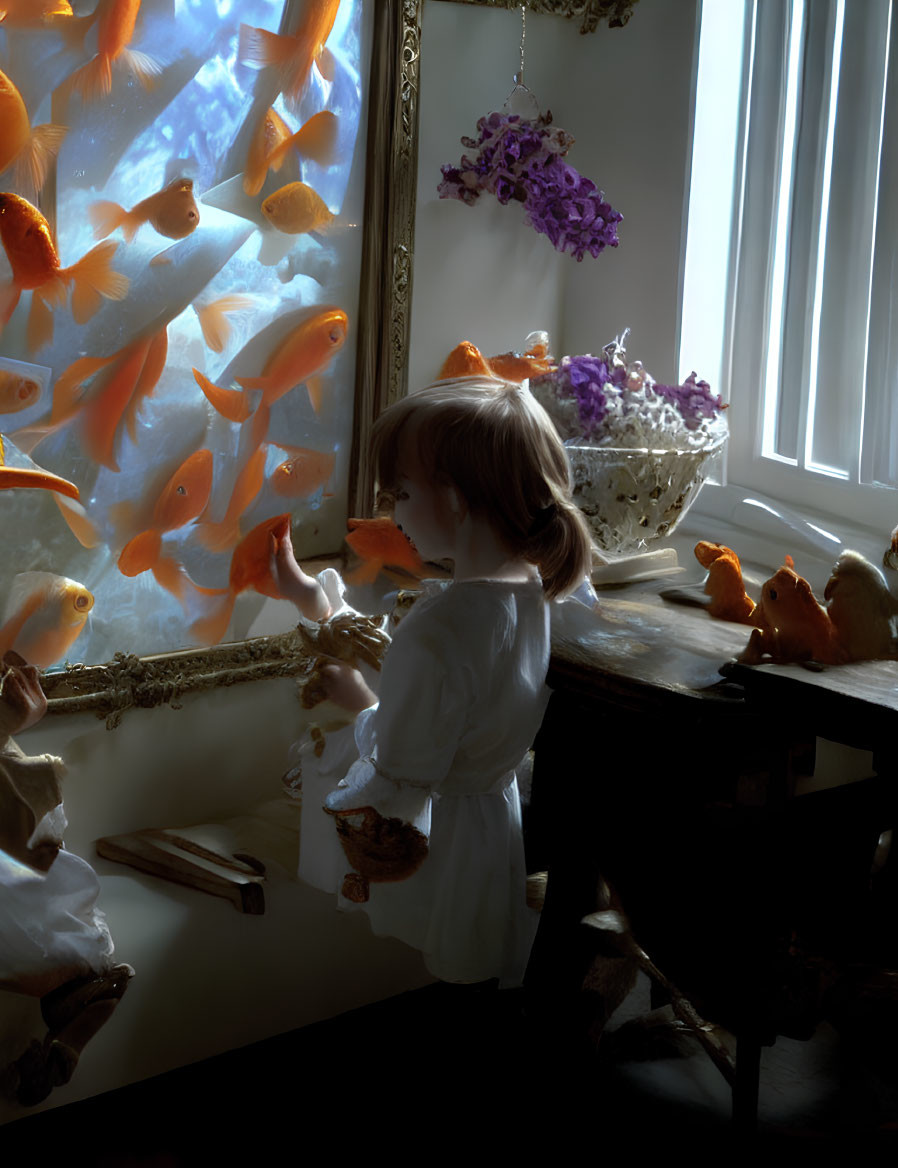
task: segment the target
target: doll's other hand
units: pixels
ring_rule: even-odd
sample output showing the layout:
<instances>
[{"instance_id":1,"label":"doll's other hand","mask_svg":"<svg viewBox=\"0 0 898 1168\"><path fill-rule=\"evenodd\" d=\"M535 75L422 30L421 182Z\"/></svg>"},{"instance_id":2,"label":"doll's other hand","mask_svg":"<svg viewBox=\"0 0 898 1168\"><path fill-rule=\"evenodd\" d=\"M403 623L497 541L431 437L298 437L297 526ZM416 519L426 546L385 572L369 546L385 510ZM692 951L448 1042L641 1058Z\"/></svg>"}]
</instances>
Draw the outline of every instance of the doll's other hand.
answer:
<instances>
[{"instance_id":1,"label":"doll's other hand","mask_svg":"<svg viewBox=\"0 0 898 1168\"><path fill-rule=\"evenodd\" d=\"M360 672L345 662L333 662L320 665L318 672L327 698L349 712L355 714L369 707L377 702L377 697L366 684Z\"/></svg>"},{"instance_id":2,"label":"doll's other hand","mask_svg":"<svg viewBox=\"0 0 898 1168\"><path fill-rule=\"evenodd\" d=\"M0 666L0 737L14 735L37 723L47 710L47 700L40 685L39 672L36 667L27 664L20 655L11 650L6 653Z\"/></svg>"}]
</instances>

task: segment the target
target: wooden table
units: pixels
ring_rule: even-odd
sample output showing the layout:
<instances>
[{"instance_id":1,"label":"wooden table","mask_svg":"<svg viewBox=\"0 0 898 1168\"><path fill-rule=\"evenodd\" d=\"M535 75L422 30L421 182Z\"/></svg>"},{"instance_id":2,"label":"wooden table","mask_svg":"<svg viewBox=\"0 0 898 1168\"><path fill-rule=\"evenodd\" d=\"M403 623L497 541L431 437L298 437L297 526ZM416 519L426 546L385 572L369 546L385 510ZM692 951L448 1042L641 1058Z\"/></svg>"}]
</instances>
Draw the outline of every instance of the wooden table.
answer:
<instances>
[{"instance_id":1,"label":"wooden table","mask_svg":"<svg viewBox=\"0 0 898 1168\"><path fill-rule=\"evenodd\" d=\"M727 666L748 641L748 628L710 619L704 611L664 601L659 594L670 584L655 582L602 591L597 609L566 612L554 635L549 681L554 691L537 744L533 797L528 817L528 866L549 868L548 894L526 981L531 998L560 1031L576 1034L591 1008L580 988L596 953L596 937L580 921L598 908L597 890L604 879L617 891L639 944L704 1013L737 1035L738 1048L732 1076L735 1119L745 1128L755 1122L760 1047L780 1034L809 1038L819 1018L832 970L865 943L870 866L879 834L897 819L894 742L898 741L898 662L863 663L813 672L800 666ZM812 769L817 736L874 751L876 774L863 782L795 799L796 787Z\"/></svg>"}]
</instances>

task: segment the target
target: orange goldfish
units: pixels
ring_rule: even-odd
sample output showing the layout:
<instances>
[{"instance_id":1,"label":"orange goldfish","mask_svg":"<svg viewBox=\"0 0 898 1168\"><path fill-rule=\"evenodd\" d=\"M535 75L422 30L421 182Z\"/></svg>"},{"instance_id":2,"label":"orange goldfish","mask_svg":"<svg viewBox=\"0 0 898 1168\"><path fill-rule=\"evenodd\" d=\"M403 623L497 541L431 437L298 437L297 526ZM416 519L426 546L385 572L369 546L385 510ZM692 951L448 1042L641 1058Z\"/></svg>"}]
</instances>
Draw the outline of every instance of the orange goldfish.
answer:
<instances>
[{"instance_id":1,"label":"orange goldfish","mask_svg":"<svg viewBox=\"0 0 898 1168\"><path fill-rule=\"evenodd\" d=\"M13 164L15 186L21 186L27 181L37 193L42 189L50 163L55 157L67 131L66 127L48 123L32 128L22 97L14 83L0 70L0 174Z\"/></svg>"},{"instance_id":2,"label":"orange goldfish","mask_svg":"<svg viewBox=\"0 0 898 1168\"><path fill-rule=\"evenodd\" d=\"M313 62L317 62L322 73L328 76L332 75L332 66L325 45L333 27L339 6L339 0L307 0L299 26L294 35L284 35L241 24L239 37L238 56L239 61L274 67L280 75L280 86L290 107L297 106L306 89Z\"/></svg>"},{"instance_id":3,"label":"orange goldfish","mask_svg":"<svg viewBox=\"0 0 898 1168\"><path fill-rule=\"evenodd\" d=\"M776 662L794 662L812 659L825 664L836 664L846 661L845 650L839 643L835 628L828 613L814 597L810 584L794 571L792 557L787 555L785 564L763 585L760 599L753 614L754 627L747 646L736 660L750 664L758 664L767 654Z\"/></svg>"},{"instance_id":4,"label":"orange goldfish","mask_svg":"<svg viewBox=\"0 0 898 1168\"><path fill-rule=\"evenodd\" d=\"M36 379L8 370L0 369L0 415L15 413L28 408L33 405L41 398L41 385Z\"/></svg>"},{"instance_id":5,"label":"orange goldfish","mask_svg":"<svg viewBox=\"0 0 898 1168\"><path fill-rule=\"evenodd\" d=\"M3 625L0 629L0 659L8 650L13 649L39 668L46 668L62 658L81 632L94 603L94 597L88 589L73 580L48 572L33 571L19 574L14 579L9 593Z\"/></svg>"},{"instance_id":6,"label":"orange goldfish","mask_svg":"<svg viewBox=\"0 0 898 1168\"><path fill-rule=\"evenodd\" d=\"M73 11L69 0L1 0L0 5L0 23L9 26L26 26L52 22L55 17L73 17Z\"/></svg>"},{"instance_id":7,"label":"orange goldfish","mask_svg":"<svg viewBox=\"0 0 898 1168\"><path fill-rule=\"evenodd\" d=\"M253 452L237 476L226 512L221 521L200 524L199 537L204 546L215 552L223 551L237 542L240 538L239 519L259 493L264 482L264 469L267 450L264 446L259 446Z\"/></svg>"},{"instance_id":8,"label":"orange goldfish","mask_svg":"<svg viewBox=\"0 0 898 1168\"><path fill-rule=\"evenodd\" d=\"M258 194L264 184L269 168L278 171L290 149L294 149L301 155L325 167L332 165L335 151L339 123L336 115L328 111L321 111L307 120L298 132L291 134L290 129L274 109L269 109L262 119L253 135L248 153L243 185L246 194L252 196Z\"/></svg>"},{"instance_id":9,"label":"orange goldfish","mask_svg":"<svg viewBox=\"0 0 898 1168\"><path fill-rule=\"evenodd\" d=\"M501 354L491 358L484 358L477 347L466 341L459 343L448 356L438 375L438 380L471 376L491 376L513 382L520 382L528 378L540 376L553 368L556 364L548 354L546 343L539 339L523 355L512 352Z\"/></svg>"},{"instance_id":10,"label":"orange goldfish","mask_svg":"<svg viewBox=\"0 0 898 1168\"><path fill-rule=\"evenodd\" d=\"M235 379L245 389L260 389L263 394L263 405L270 406L297 384L306 382L310 399L316 413L320 411L321 391L315 376L326 368L345 341L348 328L348 317L342 309L330 308L321 311L303 322L291 332L268 360L260 377Z\"/></svg>"},{"instance_id":11,"label":"orange goldfish","mask_svg":"<svg viewBox=\"0 0 898 1168\"><path fill-rule=\"evenodd\" d=\"M67 284L72 284L72 313L77 323L84 323L95 313L103 297L114 300L123 300L129 286L128 278L110 268L111 258L118 244L106 242L97 245L70 268L61 268L48 224L43 215L28 201L13 193L0 193L0 237L12 269L12 282L0 288L0 330L7 323L16 307L22 290L33 290L27 333L28 347L33 350L52 340L53 323L48 304L60 305L65 301Z\"/></svg>"},{"instance_id":12,"label":"orange goldfish","mask_svg":"<svg viewBox=\"0 0 898 1168\"><path fill-rule=\"evenodd\" d=\"M161 235L177 240L185 238L195 230L200 220L199 211L193 193L193 181L188 178L176 178L159 192L144 199L127 211L119 205L110 201L97 201L88 208L88 213L94 228L95 239L103 239L121 226L126 242L131 242L140 226L147 221Z\"/></svg>"},{"instance_id":13,"label":"orange goldfish","mask_svg":"<svg viewBox=\"0 0 898 1168\"><path fill-rule=\"evenodd\" d=\"M136 441L137 416L144 399L152 394L163 370L167 354L167 332L164 328L158 332L137 340L107 357L86 357L77 359L57 378L49 423L37 425L18 432L15 436L19 447L29 452L49 435L78 415L82 416L82 438L85 449L92 459L113 471L120 470L113 454L119 424L124 420L132 441ZM90 393L79 393L84 383L98 373Z\"/></svg>"},{"instance_id":14,"label":"orange goldfish","mask_svg":"<svg viewBox=\"0 0 898 1168\"><path fill-rule=\"evenodd\" d=\"M95 101L110 94L112 67L120 62L131 71L145 89L152 87L154 77L161 72L161 66L149 55L127 48L133 36L141 0L99 0L92 15L73 23L75 32L83 37L89 26L98 20L98 52L90 61L73 73L63 87L63 93L78 92L84 101Z\"/></svg>"},{"instance_id":15,"label":"orange goldfish","mask_svg":"<svg viewBox=\"0 0 898 1168\"><path fill-rule=\"evenodd\" d=\"M286 234L298 234L320 230L331 224L335 218L319 195L307 184L300 182L293 182L275 191L264 200L261 207L262 213L276 229Z\"/></svg>"},{"instance_id":16,"label":"orange goldfish","mask_svg":"<svg viewBox=\"0 0 898 1168\"><path fill-rule=\"evenodd\" d=\"M283 497L307 497L324 485L330 477L335 466L336 456L335 452L325 452L302 448L283 446L278 442L279 447L290 453L291 457L277 466L270 476L270 483L275 493Z\"/></svg>"},{"instance_id":17,"label":"orange goldfish","mask_svg":"<svg viewBox=\"0 0 898 1168\"><path fill-rule=\"evenodd\" d=\"M126 576L135 576L154 567L160 558L162 534L182 527L201 514L208 501L212 488L213 455L208 449L201 449L188 457L167 481L156 501L150 527L130 540L121 553L118 562L119 570Z\"/></svg>"},{"instance_id":18,"label":"orange goldfish","mask_svg":"<svg viewBox=\"0 0 898 1168\"><path fill-rule=\"evenodd\" d=\"M79 490L74 484L51 473L37 468L6 467L2 436L0 434L0 489L37 488L50 490L74 500L79 499Z\"/></svg>"},{"instance_id":19,"label":"orange goldfish","mask_svg":"<svg viewBox=\"0 0 898 1168\"><path fill-rule=\"evenodd\" d=\"M229 586L226 592L217 594L214 590L204 590L207 596L216 598L210 602L210 611L191 626L192 634L204 644L216 644L222 639L230 622L235 600L238 594L248 589L276 599L282 597L271 570L273 547L283 539L289 531L290 514L282 514L266 520L256 526L242 539L233 552L229 575Z\"/></svg>"},{"instance_id":20,"label":"orange goldfish","mask_svg":"<svg viewBox=\"0 0 898 1168\"><path fill-rule=\"evenodd\" d=\"M301 322L283 341L268 360L260 377L235 379L244 390L261 390L262 398L256 410L252 425L252 444L254 449L265 439L272 404L298 384L304 382L308 389L310 401L316 413L320 411L322 389L318 374L324 370L345 341L348 325L346 313L336 308L327 308ZM246 394L217 386L194 368L194 376L206 396L215 409L230 421L240 423L248 419L253 409Z\"/></svg>"},{"instance_id":21,"label":"orange goldfish","mask_svg":"<svg viewBox=\"0 0 898 1168\"><path fill-rule=\"evenodd\" d=\"M426 570L422 560L408 539L390 518L360 519L349 518L347 524L350 533L345 538L345 542L363 561L359 568L346 576L348 583L363 584L371 583L385 566L401 568L409 574L420 578L424 576Z\"/></svg>"}]
</instances>

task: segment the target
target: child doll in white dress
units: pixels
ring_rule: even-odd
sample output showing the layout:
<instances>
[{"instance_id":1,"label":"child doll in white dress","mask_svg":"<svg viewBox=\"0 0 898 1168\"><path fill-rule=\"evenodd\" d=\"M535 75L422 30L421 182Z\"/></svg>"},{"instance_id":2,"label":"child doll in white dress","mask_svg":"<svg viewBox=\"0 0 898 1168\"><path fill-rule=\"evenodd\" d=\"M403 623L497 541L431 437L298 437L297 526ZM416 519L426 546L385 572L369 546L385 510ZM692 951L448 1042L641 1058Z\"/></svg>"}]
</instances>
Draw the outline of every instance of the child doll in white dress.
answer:
<instances>
[{"instance_id":1,"label":"child doll in white dress","mask_svg":"<svg viewBox=\"0 0 898 1168\"><path fill-rule=\"evenodd\" d=\"M356 715L353 742L335 742L303 763L303 832L299 875L320 888L341 891L341 905L365 910L376 934L396 936L421 951L432 974L446 981L471 983L499 977L506 986L521 983L535 927L535 915L527 909L520 804L515 771L537 734L548 697L549 615L547 602L576 588L588 570L591 545L584 520L571 500L567 457L551 421L526 388L492 380L468 379L429 387L393 405L378 419L371 439L381 498L392 507L394 520L425 561L451 560L454 580L447 584L432 582L398 627L383 664L379 702L358 672L341 662L325 667L329 698ZM325 619L342 600L331 579L316 581L301 571L286 540L276 555L281 588L309 619ZM316 802L329 814L315 819Z\"/></svg>"}]
</instances>

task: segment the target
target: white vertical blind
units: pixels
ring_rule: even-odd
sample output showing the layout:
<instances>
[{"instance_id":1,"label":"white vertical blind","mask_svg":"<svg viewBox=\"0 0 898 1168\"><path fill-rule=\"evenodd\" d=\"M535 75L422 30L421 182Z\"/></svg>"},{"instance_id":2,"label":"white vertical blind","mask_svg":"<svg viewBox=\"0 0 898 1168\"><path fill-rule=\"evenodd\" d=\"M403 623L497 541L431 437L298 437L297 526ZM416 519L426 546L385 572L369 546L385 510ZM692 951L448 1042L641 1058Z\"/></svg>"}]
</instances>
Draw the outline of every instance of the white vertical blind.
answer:
<instances>
[{"instance_id":1,"label":"white vertical blind","mask_svg":"<svg viewBox=\"0 0 898 1168\"><path fill-rule=\"evenodd\" d=\"M723 329L723 388L732 403L729 479L770 494L875 526L898 523L898 232L898 44L893 0L749 0L731 7L733 21L745 19L745 54L737 156L741 163L732 193L734 239L730 254L717 259L730 270L729 310ZM716 98L698 76L696 131L702 107ZM694 171L693 186L704 179Z\"/></svg>"}]
</instances>

